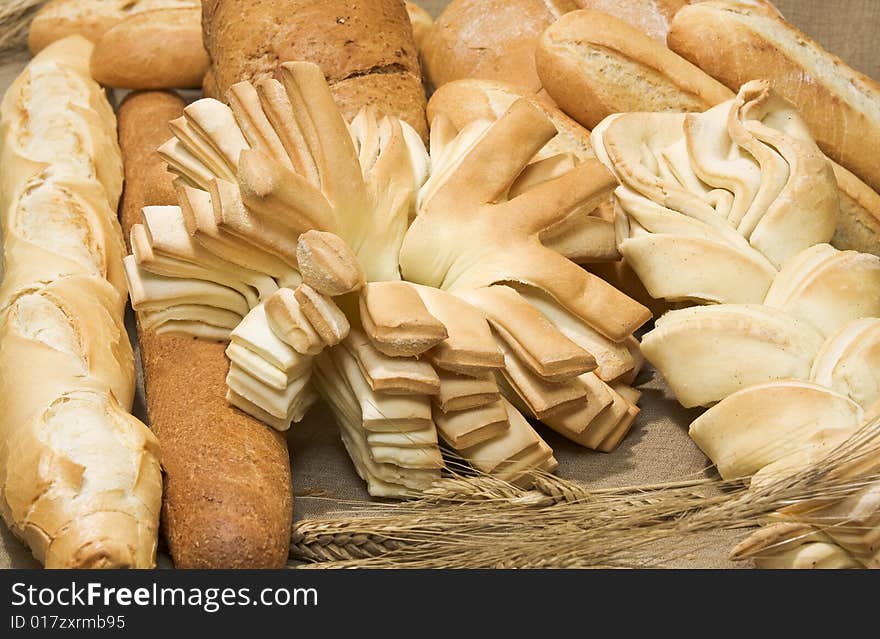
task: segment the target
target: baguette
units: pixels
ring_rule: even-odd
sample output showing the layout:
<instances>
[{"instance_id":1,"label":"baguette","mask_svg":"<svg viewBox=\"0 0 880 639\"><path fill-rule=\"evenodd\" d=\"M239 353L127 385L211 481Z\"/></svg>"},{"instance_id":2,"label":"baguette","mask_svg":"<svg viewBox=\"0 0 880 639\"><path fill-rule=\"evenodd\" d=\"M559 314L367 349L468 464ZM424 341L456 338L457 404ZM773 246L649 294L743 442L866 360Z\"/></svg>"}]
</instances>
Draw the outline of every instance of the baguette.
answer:
<instances>
[{"instance_id":1,"label":"baguette","mask_svg":"<svg viewBox=\"0 0 880 639\"><path fill-rule=\"evenodd\" d=\"M261 424L227 404L225 379L228 366L223 344L158 334L138 327L149 418L163 448L163 461L166 472L166 496L163 507L163 526L175 565L181 568L279 568L286 563L292 514L292 492L288 450L283 435ZM167 137L167 122L181 116L184 102L171 93L151 92L134 94L124 101L119 111L119 136L126 168L126 189L122 206L122 221L127 233L140 220L143 205L169 205L178 203L170 176L155 150Z\"/></svg>"},{"instance_id":2,"label":"baguette","mask_svg":"<svg viewBox=\"0 0 880 639\"><path fill-rule=\"evenodd\" d=\"M799 109L822 150L832 159L847 168L876 191L880 189L880 157L875 150L880 147L880 84L856 71L791 25L766 10L734 2L711 1L689 6L677 14L669 35L670 48L734 90L747 81L757 77L767 78L773 83L774 89Z\"/></svg>"},{"instance_id":3,"label":"baguette","mask_svg":"<svg viewBox=\"0 0 880 639\"><path fill-rule=\"evenodd\" d=\"M364 105L375 105L379 112L401 118L413 126L423 137L427 138L427 124L424 116L425 98L412 26L403 3L398 0L214 0L203 7L204 40L212 65L211 82L203 87L207 96L222 99L233 84L246 80L256 83L273 75L280 64L287 61L310 61L320 67L345 118L350 121Z\"/></svg>"},{"instance_id":4,"label":"baguette","mask_svg":"<svg viewBox=\"0 0 880 639\"><path fill-rule=\"evenodd\" d=\"M567 14L546 30L540 38L535 57L538 72L544 87L560 108L586 127L592 129L607 116L616 113L638 111L677 111L700 112L733 96L730 90L635 28L608 14L598 11L584 10Z\"/></svg>"},{"instance_id":5,"label":"baguette","mask_svg":"<svg viewBox=\"0 0 880 639\"><path fill-rule=\"evenodd\" d=\"M148 568L154 566L162 485L157 438L130 413L135 387L134 357L122 322L126 298L122 273L123 240L115 212L122 184L122 170L113 112L98 84L88 76L88 62L94 46L82 37L70 37L44 49L9 88L0 107L0 216L6 272L0 292L0 511L10 528L28 544L36 558L50 568Z\"/></svg>"},{"instance_id":6,"label":"baguette","mask_svg":"<svg viewBox=\"0 0 880 639\"><path fill-rule=\"evenodd\" d=\"M200 88L209 63L202 41L200 11L197 7L176 9L163 9L138 13L112 27L98 40L91 62L92 76L102 84L118 88L135 89Z\"/></svg>"},{"instance_id":7,"label":"baguette","mask_svg":"<svg viewBox=\"0 0 880 639\"><path fill-rule=\"evenodd\" d=\"M51 0L37 12L31 24L28 36L28 43L30 51L35 54L53 42L71 35L80 35L96 43L104 33L120 22L133 15L157 9L199 7L199 0Z\"/></svg>"}]
</instances>

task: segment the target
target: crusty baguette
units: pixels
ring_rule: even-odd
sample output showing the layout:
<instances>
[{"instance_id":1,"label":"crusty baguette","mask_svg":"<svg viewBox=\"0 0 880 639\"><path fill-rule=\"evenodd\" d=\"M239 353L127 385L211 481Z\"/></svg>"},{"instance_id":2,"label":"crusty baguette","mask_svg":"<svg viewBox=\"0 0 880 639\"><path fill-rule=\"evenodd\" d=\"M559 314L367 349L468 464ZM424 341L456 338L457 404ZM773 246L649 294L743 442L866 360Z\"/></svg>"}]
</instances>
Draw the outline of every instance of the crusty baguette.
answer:
<instances>
[{"instance_id":1,"label":"crusty baguette","mask_svg":"<svg viewBox=\"0 0 880 639\"><path fill-rule=\"evenodd\" d=\"M203 5L204 40L212 63L211 83L204 86L207 96L223 99L230 86L245 79L256 82L272 76L280 64L287 61L308 61L320 66L345 117L350 121L365 104L373 104L383 113L399 117L413 126L423 137L427 137L427 126L424 116L425 98L412 26L403 3L399 0L214 0Z\"/></svg>"},{"instance_id":2,"label":"crusty baguette","mask_svg":"<svg viewBox=\"0 0 880 639\"><path fill-rule=\"evenodd\" d=\"M32 53L36 53L55 41L71 35L80 35L95 43L108 30L123 20L138 13L155 9L193 7L199 7L199 0L51 0L38 11L31 24L28 36L28 44Z\"/></svg>"},{"instance_id":3,"label":"crusty baguette","mask_svg":"<svg viewBox=\"0 0 880 639\"><path fill-rule=\"evenodd\" d=\"M126 298L121 268L124 245L115 210L122 183L121 156L115 138L115 117L100 86L89 77L88 64L93 45L81 37L70 37L44 49L9 88L0 107L0 164L4 173L0 189L0 218L6 271L0 295L0 510L9 527L29 545L36 558L50 568L146 568L154 566L162 485L158 444L151 431L130 414L135 386L134 358L122 320Z\"/></svg>"},{"instance_id":4,"label":"crusty baguette","mask_svg":"<svg viewBox=\"0 0 880 639\"><path fill-rule=\"evenodd\" d=\"M606 117L614 113L637 111L683 111L700 112L733 96L730 90L637 29L610 15L599 11L584 10L566 14L546 30L539 40L536 53L536 66L544 87L556 103L567 113L585 126L591 129Z\"/></svg>"},{"instance_id":5,"label":"crusty baguette","mask_svg":"<svg viewBox=\"0 0 880 639\"><path fill-rule=\"evenodd\" d=\"M200 88L209 64L208 57L202 44L201 13L198 7L177 9L160 9L136 14L107 30L97 42L91 63L91 71L94 78L103 84L118 88L135 89Z\"/></svg>"},{"instance_id":6,"label":"crusty baguette","mask_svg":"<svg viewBox=\"0 0 880 639\"><path fill-rule=\"evenodd\" d=\"M472 78L506 82L531 93L540 92L541 84L536 72L534 61L535 46L540 33L561 16L578 8L575 0L453 0L437 19L425 44L423 52L426 76L435 89L454 80Z\"/></svg>"},{"instance_id":7,"label":"crusty baguette","mask_svg":"<svg viewBox=\"0 0 880 639\"><path fill-rule=\"evenodd\" d=\"M768 11L739 3L711 1L688 6L677 14L669 35L669 45L674 50L732 89L736 89L748 80L759 77L771 80L775 90L798 107L821 149L831 158L851 171L875 190L880 189L880 89L877 82L854 70L794 27Z\"/></svg>"},{"instance_id":8,"label":"crusty baguette","mask_svg":"<svg viewBox=\"0 0 880 639\"><path fill-rule=\"evenodd\" d=\"M228 366L223 345L140 330L139 334L149 418L161 444L166 475L166 493L163 509L163 528L176 566L186 568L250 568L283 566L287 558L292 512L292 492L288 452L285 437L227 404L225 378ZM167 137L167 122L181 116L184 102L173 94L159 92L135 93L124 101L119 112L119 132L126 172L126 187L122 207L122 221L126 232L141 219L142 206L177 204L171 177L155 150Z\"/></svg>"}]
</instances>

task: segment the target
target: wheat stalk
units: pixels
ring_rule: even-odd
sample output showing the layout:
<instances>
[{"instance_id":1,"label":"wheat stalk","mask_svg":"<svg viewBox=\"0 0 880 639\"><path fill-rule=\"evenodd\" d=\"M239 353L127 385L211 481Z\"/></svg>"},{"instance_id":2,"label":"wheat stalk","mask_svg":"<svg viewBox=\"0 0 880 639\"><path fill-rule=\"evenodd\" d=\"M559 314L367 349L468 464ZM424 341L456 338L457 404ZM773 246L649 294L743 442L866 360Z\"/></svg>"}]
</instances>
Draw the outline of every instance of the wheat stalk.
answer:
<instances>
[{"instance_id":1,"label":"wheat stalk","mask_svg":"<svg viewBox=\"0 0 880 639\"><path fill-rule=\"evenodd\" d=\"M790 513L805 512L852 495L879 479L877 460L880 456L880 420L875 420L821 461L792 476L751 489L740 482L706 479L593 491L575 482L548 475L537 476L533 490L525 490L490 477L454 477L440 481L428 494L407 503L362 505L353 512L300 523L295 526L291 556L317 567L422 568L472 568L495 567L522 568L619 567L660 565L677 553L698 548L695 536L754 527L781 510ZM844 522L822 521L823 526L833 527Z\"/></svg>"},{"instance_id":2,"label":"wheat stalk","mask_svg":"<svg viewBox=\"0 0 880 639\"><path fill-rule=\"evenodd\" d=\"M5 0L0 7L0 52L17 47L24 43L30 22L35 12L47 0Z\"/></svg>"}]
</instances>

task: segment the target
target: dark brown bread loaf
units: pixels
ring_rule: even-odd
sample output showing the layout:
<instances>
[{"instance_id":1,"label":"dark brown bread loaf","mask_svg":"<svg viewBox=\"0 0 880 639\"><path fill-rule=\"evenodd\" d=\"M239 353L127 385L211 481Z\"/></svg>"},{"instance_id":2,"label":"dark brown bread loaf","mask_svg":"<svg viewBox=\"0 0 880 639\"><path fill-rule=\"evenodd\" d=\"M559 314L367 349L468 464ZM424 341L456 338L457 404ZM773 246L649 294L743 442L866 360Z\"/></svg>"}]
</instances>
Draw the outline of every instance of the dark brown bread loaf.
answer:
<instances>
[{"instance_id":1,"label":"dark brown bread loaf","mask_svg":"<svg viewBox=\"0 0 880 639\"><path fill-rule=\"evenodd\" d=\"M228 366L223 345L188 338L160 335L138 328L149 419L160 443L165 474L165 494L163 504L163 528L176 566L182 568L278 568L286 564L292 517L292 490L288 451L284 435L263 425L227 404L225 378ZM132 225L141 221L143 206L177 204L170 176L155 149L169 137L167 122L182 115L184 102L174 94L162 92L134 93L123 102L118 115L119 137L124 159L125 187L121 210L123 228L127 238Z\"/></svg>"},{"instance_id":2,"label":"dark brown bread loaf","mask_svg":"<svg viewBox=\"0 0 880 639\"><path fill-rule=\"evenodd\" d=\"M213 97L222 98L231 85L243 80L255 81L272 76L277 66L286 61L309 61L321 67L345 116L350 119L365 105L373 104L383 113L400 117L426 137L425 98L412 27L403 0L212 0L203 3L203 28L206 48L212 61L212 79L204 91Z\"/></svg>"}]
</instances>

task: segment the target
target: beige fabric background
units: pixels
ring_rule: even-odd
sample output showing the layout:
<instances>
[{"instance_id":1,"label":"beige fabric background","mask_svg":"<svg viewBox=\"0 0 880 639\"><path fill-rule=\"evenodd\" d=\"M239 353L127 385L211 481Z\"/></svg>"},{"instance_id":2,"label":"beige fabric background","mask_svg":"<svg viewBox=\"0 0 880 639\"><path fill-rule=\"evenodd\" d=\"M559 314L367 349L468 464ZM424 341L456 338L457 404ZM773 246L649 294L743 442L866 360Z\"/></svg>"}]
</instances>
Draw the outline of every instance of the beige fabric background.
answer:
<instances>
[{"instance_id":1,"label":"beige fabric background","mask_svg":"<svg viewBox=\"0 0 880 639\"><path fill-rule=\"evenodd\" d=\"M661 381L647 370L638 381L644 396L641 404L643 411L630 435L614 454L605 455L581 449L546 429L540 430L555 451L560 462L559 474L598 487L635 485L710 475L706 459L687 436L687 426L699 413L684 410L666 394ZM339 500L368 500L362 481L355 474L328 412L320 406L312 412L304 423L294 426L289 437L294 471L295 517L301 519L340 509ZM876 34L880 32L880 0L779 0L778 4L787 17L830 49L864 72L880 78L880 58L876 51ZM725 560L727 552L741 534L722 534L693 540L688 553L664 558L661 564L679 567L745 567ZM38 567L29 552L0 524L0 567ZM27 54L20 52L0 54L0 92L4 91L26 62ZM420 4L436 15L448 3L442 0L421 0Z\"/></svg>"}]
</instances>

